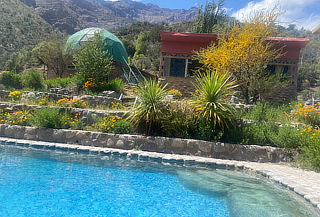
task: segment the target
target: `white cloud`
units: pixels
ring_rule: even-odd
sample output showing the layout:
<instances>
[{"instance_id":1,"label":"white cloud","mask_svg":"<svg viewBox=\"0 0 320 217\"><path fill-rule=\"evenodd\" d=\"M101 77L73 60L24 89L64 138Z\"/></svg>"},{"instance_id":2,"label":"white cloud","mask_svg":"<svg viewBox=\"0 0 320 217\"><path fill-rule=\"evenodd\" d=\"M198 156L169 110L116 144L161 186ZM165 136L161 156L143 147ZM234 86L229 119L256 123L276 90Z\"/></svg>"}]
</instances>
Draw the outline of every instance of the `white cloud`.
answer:
<instances>
[{"instance_id":1,"label":"white cloud","mask_svg":"<svg viewBox=\"0 0 320 217\"><path fill-rule=\"evenodd\" d=\"M247 6L239 10L232 14L232 16L240 20L244 20L244 19L258 11L265 10L270 10L275 9L281 12L279 19L280 24L284 26L291 24L296 24L299 28L304 27L303 28L311 30L316 26L320 24L320 13L319 9L317 14L311 13L305 9L311 6L320 8L319 0L261 0L257 2L252 1L247 4Z\"/></svg>"}]
</instances>

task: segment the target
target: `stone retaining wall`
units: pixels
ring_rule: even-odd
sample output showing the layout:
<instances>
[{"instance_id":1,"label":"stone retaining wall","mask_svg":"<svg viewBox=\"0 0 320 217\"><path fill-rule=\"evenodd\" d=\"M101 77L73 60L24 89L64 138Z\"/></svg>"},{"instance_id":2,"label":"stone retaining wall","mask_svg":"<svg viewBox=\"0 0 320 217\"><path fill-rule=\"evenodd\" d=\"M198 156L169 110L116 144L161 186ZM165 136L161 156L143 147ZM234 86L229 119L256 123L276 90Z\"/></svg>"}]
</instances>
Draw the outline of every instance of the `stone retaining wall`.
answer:
<instances>
[{"instance_id":1,"label":"stone retaining wall","mask_svg":"<svg viewBox=\"0 0 320 217\"><path fill-rule=\"evenodd\" d=\"M0 124L0 136L4 137L51 142L63 143L90 146L114 148L129 150L136 149L144 151L148 151L164 153L189 155L205 157L209 157L223 159L247 161L260 162L275 162L288 161L289 157L282 149L271 147L266 147L251 145L243 145L203 141L188 139L183 139L160 137L149 137L138 135L128 135L110 134L95 132L73 130L51 129L20 126L12 125L14 126Z\"/></svg>"},{"instance_id":2,"label":"stone retaining wall","mask_svg":"<svg viewBox=\"0 0 320 217\"><path fill-rule=\"evenodd\" d=\"M56 93L44 92L34 92L24 91L22 97L27 98L47 98L52 100L57 101L64 98L70 99L77 98L81 99L85 101L90 105L92 106L101 105L108 106L112 104L112 102L122 103L120 102L122 101L118 99L113 97L103 96L95 96L87 95L77 96L61 94ZM7 99L10 92L5 90L0 90L0 98L3 99Z\"/></svg>"}]
</instances>

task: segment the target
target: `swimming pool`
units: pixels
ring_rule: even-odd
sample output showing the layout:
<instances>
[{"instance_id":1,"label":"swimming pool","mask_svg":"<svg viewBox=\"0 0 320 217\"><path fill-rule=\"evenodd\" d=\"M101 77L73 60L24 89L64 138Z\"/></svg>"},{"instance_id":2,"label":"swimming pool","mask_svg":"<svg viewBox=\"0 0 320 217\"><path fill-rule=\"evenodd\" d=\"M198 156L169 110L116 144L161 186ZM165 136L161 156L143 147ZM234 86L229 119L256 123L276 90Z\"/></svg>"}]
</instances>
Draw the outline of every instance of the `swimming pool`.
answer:
<instances>
[{"instance_id":1,"label":"swimming pool","mask_svg":"<svg viewBox=\"0 0 320 217\"><path fill-rule=\"evenodd\" d=\"M219 169L212 169L166 165L155 162L142 162L116 157L47 150L39 150L28 148L0 145L0 216L214 216L218 217L235 216L262 216L292 216L296 217L319 216L313 208L292 193L267 181L263 178L238 171Z\"/></svg>"}]
</instances>

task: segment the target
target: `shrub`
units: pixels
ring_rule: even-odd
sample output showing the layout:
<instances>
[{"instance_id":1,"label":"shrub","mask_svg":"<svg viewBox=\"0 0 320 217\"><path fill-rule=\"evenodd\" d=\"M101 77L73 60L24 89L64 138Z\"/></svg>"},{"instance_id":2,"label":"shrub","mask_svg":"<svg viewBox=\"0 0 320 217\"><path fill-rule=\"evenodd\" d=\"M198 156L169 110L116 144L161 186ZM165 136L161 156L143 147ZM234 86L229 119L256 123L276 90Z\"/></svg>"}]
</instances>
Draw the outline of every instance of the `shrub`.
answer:
<instances>
[{"instance_id":1,"label":"shrub","mask_svg":"<svg viewBox=\"0 0 320 217\"><path fill-rule=\"evenodd\" d=\"M111 80L111 81L107 83L105 91L106 90L110 90L115 91L119 93L123 92L124 88L124 83L122 79L115 79Z\"/></svg>"},{"instance_id":2,"label":"shrub","mask_svg":"<svg viewBox=\"0 0 320 217\"><path fill-rule=\"evenodd\" d=\"M175 137L188 138L194 138L197 131L197 128L198 122L196 113L195 108L192 104L186 101L182 101L180 102L173 102L170 106L169 110L165 116L162 122L163 130L165 135Z\"/></svg>"},{"instance_id":3,"label":"shrub","mask_svg":"<svg viewBox=\"0 0 320 217\"><path fill-rule=\"evenodd\" d=\"M48 98L34 98L33 101L37 104L43 106L48 106L50 104L54 104L54 101L53 101Z\"/></svg>"},{"instance_id":4,"label":"shrub","mask_svg":"<svg viewBox=\"0 0 320 217\"><path fill-rule=\"evenodd\" d=\"M0 113L0 123L5 124L9 124L26 125L28 124L28 120L30 116L30 115L29 111L19 111L15 112L4 112Z\"/></svg>"},{"instance_id":5,"label":"shrub","mask_svg":"<svg viewBox=\"0 0 320 217\"><path fill-rule=\"evenodd\" d=\"M178 98L182 97L182 93L178 90L176 89L172 89L168 91L169 96L170 95L174 95L172 96Z\"/></svg>"},{"instance_id":6,"label":"shrub","mask_svg":"<svg viewBox=\"0 0 320 217\"><path fill-rule=\"evenodd\" d=\"M26 74L25 74L22 76L23 80L23 84L24 88L27 88L35 90L39 90L44 89L45 85L44 84L44 80L42 75L38 72L30 72Z\"/></svg>"},{"instance_id":7,"label":"shrub","mask_svg":"<svg viewBox=\"0 0 320 217\"><path fill-rule=\"evenodd\" d=\"M234 127L227 131L223 136L222 140L226 142L238 143L242 144L265 145L269 145L278 147L289 148L297 148L301 147L304 143L304 139L305 138L301 137L299 129L296 128L289 125L282 126L278 124L265 122L264 121L259 123L248 123L240 122Z\"/></svg>"},{"instance_id":8,"label":"shrub","mask_svg":"<svg viewBox=\"0 0 320 217\"><path fill-rule=\"evenodd\" d=\"M77 76L70 76L72 77L61 78L57 78L45 80L45 84L47 87L48 88L62 88L69 87L74 85L78 85L76 84L79 83L78 78Z\"/></svg>"},{"instance_id":9,"label":"shrub","mask_svg":"<svg viewBox=\"0 0 320 217\"><path fill-rule=\"evenodd\" d=\"M88 79L87 79L83 85L83 89L84 88L94 93L98 93L104 91L115 91L119 93L123 92L124 88L124 81L123 83L122 79L116 79L112 80L109 82L104 81L100 82L96 79L90 78Z\"/></svg>"},{"instance_id":10,"label":"shrub","mask_svg":"<svg viewBox=\"0 0 320 217\"><path fill-rule=\"evenodd\" d=\"M20 91L13 91L8 94L9 99L15 101L19 101L20 100L22 96L22 92Z\"/></svg>"},{"instance_id":11,"label":"shrub","mask_svg":"<svg viewBox=\"0 0 320 217\"><path fill-rule=\"evenodd\" d=\"M99 120L94 124L92 128L102 132L106 132L124 134L128 134L133 132L133 127L131 123L125 120L121 117L113 116L108 115L103 118Z\"/></svg>"},{"instance_id":12,"label":"shrub","mask_svg":"<svg viewBox=\"0 0 320 217\"><path fill-rule=\"evenodd\" d=\"M294 108L293 111L294 117L295 115L298 119L298 120L303 122L304 123L309 124L313 126L320 126L320 104L311 105L303 106L302 104L298 104L290 107Z\"/></svg>"},{"instance_id":13,"label":"shrub","mask_svg":"<svg viewBox=\"0 0 320 217\"><path fill-rule=\"evenodd\" d=\"M111 105L111 109L121 110L125 108L125 107L122 103L116 102L112 102Z\"/></svg>"},{"instance_id":14,"label":"shrub","mask_svg":"<svg viewBox=\"0 0 320 217\"><path fill-rule=\"evenodd\" d=\"M193 138L197 139L211 141L216 141L220 140L223 135L223 131L220 129L214 128L208 124L208 121L204 118L199 116L197 128L195 132L195 137Z\"/></svg>"},{"instance_id":15,"label":"shrub","mask_svg":"<svg viewBox=\"0 0 320 217\"><path fill-rule=\"evenodd\" d=\"M199 114L203 119L210 127L207 129L211 129L212 133L215 134L217 129L225 130L229 128L232 124L235 114L234 108L227 104L226 98L234 94L235 93L234 89L236 86L235 81L231 77L230 73L220 73L216 71L207 71L204 75L198 74L195 85L197 91L195 95L197 107Z\"/></svg>"},{"instance_id":16,"label":"shrub","mask_svg":"<svg viewBox=\"0 0 320 217\"><path fill-rule=\"evenodd\" d=\"M121 120L117 121L114 125L114 127L111 127L110 132L112 133L125 134L129 134L134 132L133 127L131 123L125 120Z\"/></svg>"},{"instance_id":17,"label":"shrub","mask_svg":"<svg viewBox=\"0 0 320 217\"><path fill-rule=\"evenodd\" d=\"M137 127L139 131L148 134L160 133L162 129L161 124L164 117L168 110L168 106L165 100L167 94L165 90L165 86L162 86L159 81L151 80L146 80L139 85L137 91L138 102L134 106L130 114L129 119L135 127Z\"/></svg>"},{"instance_id":18,"label":"shrub","mask_svg":"<svg viewBox=\"0 0 320 217\"><path fill-rule=\"evenodd\" d=\"M7 88L22 89L23 87L23 85L21 75L17 74L13 72L3 72L0 76L0 84L4 85L6 89Z\"/></svg>"},{"instance_id":19,"label":"shrub","mask_svg":"<svg viewBox=\"0 0 320 217\"><path fill-rule=\"evenodd\" d=\"M301 134L304 138L305 143L301 148L300 155L298 156L298 160L301 164L302 165L306 167L311 168L317 171L320 171L320 129L318 128L309 128L305 129L302 129Z\"/></svg>"},{"instance_id":20,"label":"shrub","mask_svg":"<svg viewBox=\"0 0 320 217\"><path fill-rule=\"evenodd\" d=\"M61 99L56 102L59 106L66 107L80 108L84 108L88 106L88 103L83 100L78 98L72 99L63 98Z\"/></svg>"},{"instance_id":21,"label":"shrub","mask_svg":"<svg viewBox=\"0 0 320 217\"><path fill-rule=\"evenodd\" d=\"M73 115L69 114L65 114L67 115L67 118L66 127L76 130L81 130L85 127L85 123L84 122L80 120L80 115L81 114L77 113Z\"/></svg>"},{"instance_id":22,"label":"shrub","mask_svg":"<svg viewBox=\"0 0 320 217\"><path fill-rule=\"evenodd\" d=\"M244 144L265 145L274 145L272 140L271 139L270 135L275 132L278 131L278 125L265 123L266 122L258 123L243 123L243 122L239 125L234 127L225 132L225 133L222 140L228 142Z\"/></svg>"},{"instance_id":23,"label":"shrub","mask_svg":"<svg viewBox=\"0 0 320 217\"><path fill-rule=\"evenodd\" d=\"M290 109L286 105L280 106L271 105L271 104L264 102L259 102L251 108L242 114L243 118L260 122L262 121L273 122L280 122L278 121L284 122L288 122L290 121L290 117L289 112L290 114Z\"/></svg>"},{"instance_id":24,"label":"shrub","mask_svg":"<svg viewBox=\"0 0 320 217\"><path fill-rule=\"evenodd\" d=\"M68 128L68 118L70 118L71 117L67 114L62 114L59 110L58 108L44 108L33 111L32 115L30 118L30 123L32 126L50 128L58 128L56 129L64 128Z\"/></svg>"}]
</instances>

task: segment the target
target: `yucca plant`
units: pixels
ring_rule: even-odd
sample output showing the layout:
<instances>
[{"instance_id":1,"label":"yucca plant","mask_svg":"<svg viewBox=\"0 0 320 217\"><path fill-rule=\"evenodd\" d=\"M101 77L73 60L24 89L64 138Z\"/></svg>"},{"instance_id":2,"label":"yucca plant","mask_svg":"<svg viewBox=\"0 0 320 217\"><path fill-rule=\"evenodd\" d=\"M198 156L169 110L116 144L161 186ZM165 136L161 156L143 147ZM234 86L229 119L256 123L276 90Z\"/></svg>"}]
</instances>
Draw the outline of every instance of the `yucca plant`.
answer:
<instances>
[{"instance_id":1,"label":"yucca plant","mask_svg":"<svg viewBox=\"0 0 320 217\"><path fill-rule=\"evenodd\" d=\"M231 126L234 115L234 111L233 107L227 104L227 98L234 94L235 94L235 88L237 85L235 81L232 77L230 73L221 73L217 71L207 71L197 75L196 80L195 86L197 89L195 97L196 98L195 102L197 106L197 110L199 111L200 118L202 118L207 122L210 127L212 132L218 129L223 131L227 129Z\"/></svg>"},{"instance_id":2,"label":"yucca plant","mask_svg":"<svg viewBox=\"0 0 320 217\"><path fill-rule=\"evenodd\" d=\"M165 86L161 85L159 81L153 80L146 80L140 84L137 89L137 95L138 99L133 108L130 114L129 119L135 127L139 130L149 135L157 132L161 132L161 122L168 109L168 105L166 101L167 92L165 90Z\"/></svg>"}]
</instances>

